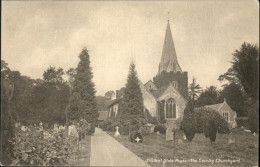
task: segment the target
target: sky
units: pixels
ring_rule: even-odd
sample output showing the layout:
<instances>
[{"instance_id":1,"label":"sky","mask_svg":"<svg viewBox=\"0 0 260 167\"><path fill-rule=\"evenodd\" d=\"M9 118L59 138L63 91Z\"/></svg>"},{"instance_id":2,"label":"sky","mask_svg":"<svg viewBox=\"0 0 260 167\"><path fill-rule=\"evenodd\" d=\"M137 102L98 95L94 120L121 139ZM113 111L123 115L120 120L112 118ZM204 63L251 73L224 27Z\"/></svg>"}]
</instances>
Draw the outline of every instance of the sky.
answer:
<instances>
[{"instance_id":1,"label":"sky","mask_svg":"<svg viewBox=\"0 0 260 167\"><path fill-rule=\"evenodd\" d=\"M226 72L231 65L232 53L239 48L244 41L259 45L259 6L257 0L206 0L184 1L178 0L174 1L47 1L2 1L1 38L1 58L6 61L11 69L20 71L22 75L28 76L34 79L42 77L44 71L51 66L60 67L66 70L70 68L76 68L79 61L79 54L84 46L88 48L93 74L93 81L96 85L97 95L103 95L110 90L117 90L125 86L130 63L134 60L139 79L144 83L151 79L157 74L162 52L168 17L169 17L172 34L179 63L183 71L188 71L189 84L194 76L197 82L204 88L214 85L221 89L221 83L217 80L220 75Z\"/></svg>"}]
</instances>

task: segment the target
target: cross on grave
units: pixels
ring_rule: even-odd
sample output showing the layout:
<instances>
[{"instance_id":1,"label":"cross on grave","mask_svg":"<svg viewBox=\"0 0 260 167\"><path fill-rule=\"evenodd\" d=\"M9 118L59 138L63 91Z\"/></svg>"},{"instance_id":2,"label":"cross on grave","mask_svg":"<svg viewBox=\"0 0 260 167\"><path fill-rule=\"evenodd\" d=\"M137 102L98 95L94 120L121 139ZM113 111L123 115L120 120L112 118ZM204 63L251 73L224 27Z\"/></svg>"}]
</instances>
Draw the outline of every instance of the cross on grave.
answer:
<instances>
[{"instance_id":1,"label":"cross on grave","mask_svg":"<svg viewBox=\"0 0 260 167\"><path fill-rule=\"evenodd\" d=\"M137 143L142 139L139 139L138 136L135 140Z\"/></svg>"}]
</instances>

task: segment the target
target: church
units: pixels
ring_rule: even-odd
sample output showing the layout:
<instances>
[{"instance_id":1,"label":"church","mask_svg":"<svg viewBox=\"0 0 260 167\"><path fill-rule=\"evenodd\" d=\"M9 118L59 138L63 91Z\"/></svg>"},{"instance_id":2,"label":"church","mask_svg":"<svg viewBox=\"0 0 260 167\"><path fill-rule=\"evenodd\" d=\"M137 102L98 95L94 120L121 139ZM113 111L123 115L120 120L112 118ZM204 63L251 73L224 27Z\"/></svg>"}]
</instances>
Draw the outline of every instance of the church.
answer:
<instances>
[{"instance_id":1,"label":"church","mask_svg":"<svg viewBox=\"0 0 260 167\"><path fill-rule=\"evenodd\" d=\"M159 63L157 75L151 80L145 83L139 82L143 97L143 100L145 109L153 119L162 124L178 120L179 122L183 119L184 110L188 101L188 74L186 71L182 71L181 67L178 62L176 52L172 35L169 20L168 20L164 42L163 47L161 58L161 62ZM116 118L118 111L118 106L120 102L121 97L117 97L108 107L109 110L108 113L109 118Z\"/></svg>"}]
</instances>

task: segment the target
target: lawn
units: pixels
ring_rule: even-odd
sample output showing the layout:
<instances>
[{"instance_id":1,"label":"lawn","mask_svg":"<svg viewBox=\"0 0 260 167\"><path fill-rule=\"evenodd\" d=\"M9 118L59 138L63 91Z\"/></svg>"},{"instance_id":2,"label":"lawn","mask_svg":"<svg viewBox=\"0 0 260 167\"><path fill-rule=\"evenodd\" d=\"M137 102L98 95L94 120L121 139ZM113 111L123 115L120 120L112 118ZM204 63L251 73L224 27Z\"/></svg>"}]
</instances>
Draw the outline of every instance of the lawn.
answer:
<instances>
[{"instance_id":1,"label":"lawn","mask_svg":"<svg viewBox=\"0 0 260 167\"><path fill-rule=\"evenodd\" d=\"M85 139L84 139L80 141L78 146L74 146L77 147L79 147L79 152L77 156L73 159L71 159L69 160L69 164L67 165L72 166L90 166L90 162L91 146L91 137L90 135L86 135Z\"/></svg>"},{"instance_id":2,"label":"lawn","mask_svg":"<svg viewBox=\"0 0 260 167\"><path fill-rule=\"evenodd\" d=\"M162 166L170 167L171 166L191 166L195 167L206 166L258 166L258 137L253 136L251 133L245 132L241 129L238 128L233 130L232 135L236 142L232 144L228 144L228 140L229 136L226 134L218 134L217 138L215 143L211 143L209 139L205 138L204 134L196 134L192 142L183 141L183 143L177 143L178 139L182 139L183 135L183 131L176 131L176 142L175 157L174 154L174 141L165 141L165 135L153 133L148 135L144 137L144 142L136 144L137 143L132 143L128 140L128 136L123 136L115 138L117 140L127 148L133 152L141 158L146 161L153 167ZM113 137L114 132L107 132ZM232 163L227 159L237 161ZM165 162L163 165L163 161Z\"/></svg>"}]
</instances>

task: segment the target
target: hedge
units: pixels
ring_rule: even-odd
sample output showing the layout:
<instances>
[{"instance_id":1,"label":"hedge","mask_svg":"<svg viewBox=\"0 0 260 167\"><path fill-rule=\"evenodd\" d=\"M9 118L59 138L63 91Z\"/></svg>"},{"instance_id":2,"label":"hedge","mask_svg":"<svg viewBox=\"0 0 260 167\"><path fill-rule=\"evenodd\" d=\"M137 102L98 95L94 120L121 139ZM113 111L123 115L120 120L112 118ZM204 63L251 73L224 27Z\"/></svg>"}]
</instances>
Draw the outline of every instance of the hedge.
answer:
<instances>
[{"instance_id":1,"label":"hedge","mask_svg":"<svg viewBox=\"0 0 260 167\"><path fill-rule=\"evenodd\" d=\"M154 132L158 132L159 130L160 134L166 134L166 129L167 129L165 125L159 124L161 125L156 125L154 129Z\"/></svg>"}]
</instances>

